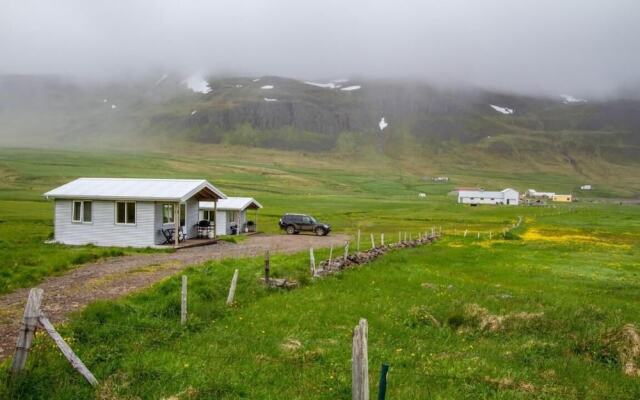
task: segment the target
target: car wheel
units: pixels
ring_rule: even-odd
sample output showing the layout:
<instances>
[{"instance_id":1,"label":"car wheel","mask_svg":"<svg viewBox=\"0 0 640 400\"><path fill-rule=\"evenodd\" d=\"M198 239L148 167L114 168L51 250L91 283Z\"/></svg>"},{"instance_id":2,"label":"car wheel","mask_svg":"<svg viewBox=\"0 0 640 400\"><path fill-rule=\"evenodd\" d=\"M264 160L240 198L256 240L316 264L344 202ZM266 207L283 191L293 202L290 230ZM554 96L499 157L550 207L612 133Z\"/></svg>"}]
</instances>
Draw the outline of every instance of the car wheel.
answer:
<instances>
[{"instance_id":1,"label":"car wheel","mask_svg":"<svg viewBox=\"0 0 640 400\"><path fill-rule=\"evenodd\" d=\"M295 227L292 225L288 225L286 228L286 233L291 235L295 233Z\"/></svg>"},{"instance_id":2,"label":"car wheel","mask_svg":"<svg viewBox=\"0 0 640 400\"><path fill-rule=\"evenodd\" d=\"M321 236L325 235L325 230L323 228L319 227L315 229L315 232L317 236Z\"/></svg>"}]
</instances>

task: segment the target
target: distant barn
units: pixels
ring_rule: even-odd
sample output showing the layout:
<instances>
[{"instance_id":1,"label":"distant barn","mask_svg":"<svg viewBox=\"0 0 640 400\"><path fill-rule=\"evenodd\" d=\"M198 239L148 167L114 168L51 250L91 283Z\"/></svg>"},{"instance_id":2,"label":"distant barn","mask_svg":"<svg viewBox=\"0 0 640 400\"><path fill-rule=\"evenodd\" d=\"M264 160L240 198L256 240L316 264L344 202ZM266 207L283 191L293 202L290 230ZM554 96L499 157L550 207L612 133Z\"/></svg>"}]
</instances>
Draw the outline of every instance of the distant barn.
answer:
<instances>
[{"instance_id":1,"label":"distant barn","mask_svg":"<svg viewBox=\"0 0 640 400\"><path fill-rule=\"evenodd\" d=\"M458 190L458 203L463 204L479 205L479 204L502 205L519 205L519 194L516 190L509 188L499 191L469 190Z\"/></svg>"}]
</instances>

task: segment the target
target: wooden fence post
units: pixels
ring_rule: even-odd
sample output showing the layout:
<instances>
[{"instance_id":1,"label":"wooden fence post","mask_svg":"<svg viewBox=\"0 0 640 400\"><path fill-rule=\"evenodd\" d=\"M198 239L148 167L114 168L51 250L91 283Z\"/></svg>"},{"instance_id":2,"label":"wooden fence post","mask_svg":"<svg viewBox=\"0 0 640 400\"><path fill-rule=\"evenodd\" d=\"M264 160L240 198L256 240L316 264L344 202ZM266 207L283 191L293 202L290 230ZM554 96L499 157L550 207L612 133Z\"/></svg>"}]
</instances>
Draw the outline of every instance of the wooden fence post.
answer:
<instances>
[{"instance_id":1,"label":"wooden fence post","mask_svg":"<svg viewBox=\"0 0 640 400\"><path fill-rule=\"evenodd\" d=\"M371 243L371 249L374 249L375 247L374 237L373 232L371 235L370 233Z\"/></svg>"},{"instance_id":2,"label":"wooden fence post","mask_svg":"<svg viewBox=\"0 0 640 400\"><path fill-rule=\"evenodd\" d=\"M467 233L467 229L465 229L463 237L465 237L466 239Z\"/></svg>"},{"instance_id":3,"label":"wooden fence post","mask_svg":"<svg viewBox=\"0 0 640 400\"><path fill-rule=\"evenodd\" d=\"M22 320L11 368L12 373L17 373L24 369L37 325L40 312L40 306L43 294L43 290L39 288L32 288L29 293Z\"/></svg>"},{"instance_id":4,"label":"wooden fence post","mask_svg":"<svg viewBox=\"0 0 640 400\"><path fill-rule=\"evenodd\" d=\"M492 237L492 231L490 231L489 234L489 238L491 241Z\"/></svg>"},{"instance_id":5,"label":"wooden fence post","mask_svg":"<svg viewBox=\"0 0 640 400\"><path fill-rule=\"evenodd\" d=\"M330 250L328 263L328 267L331 268L332 258L333 249L333 245L331 245Z\"/></svg>"},{"instance_id":6,"label":"wooden fence post","mask_svg":"<svg viewBox=\"0 0 640 400\"><path fill-rule=\"evenodd\" d=\"M237 283L239 273L239 269L235 269L231 282L230 286L226 303L228 305L232 305L234 301L235 294Z\"/></svg>"},{"instance_id":7,"label":"wooden fence post","mask_svg":"<svg viewBox=\"0 0 640 400\"><path fill-rule=\"evenodd\" d=\"M309 251L309 252L310 272L312 277L316 275L316 271L315 260L314 251L312 247L311 247Z\"/></svg>"},{"instance_id":8,"label":"wooden fence post","mask_svg":"<svg viewBox=\"0 0 640 400\"><path fill-rule=\"evenodd\" d=\"M433 225L431 228L431 237L434 237L435 235L435 231Z\"/></svg>"},{"instance_id":9,"label":"wooden fence post","mask_svg":"<svg viewBox=\"0 0 640 400\"><path fill-rule=\"evenodd\" d=\"M404 235L404 242L407 242L407 232L405 232Z\"/></svg>"},{"instance_id":10,"label":"wooden fence post","mask_svg":"<svg viewBox=\"0 0 640 400\"><path fill-rule=\"evenodd\" d=\"M182 275L182 280L181 301L181 324L183 325L186 323L187 319L187 277L186 275Z\"/></svg>"},{"instance_id":11,"label":"wooden fence post","mask_svg":"<svg viewBox=\"0 0 640 400\"><path fill-rule=\"evenodd\" d=\"M367 319L360 319L359 323L354 329L352 341L352 400L369 400L368 364L368 349L367 345L368 337Z\"/></svg>"},{"instance_id":12,"label":"wooden fence post","mask_svg":"<svg viewBox=\"0 0 640 400\"><path fill-rule=\"evenodd\" d=\"M98 381L77 355L73 351L55 329L49 320L43 316L39 316L38 321L47 333L54 341L57 346L71 364L73 368L77 370L92 386L98 386Z\"/></svg>"},{"instance_id":13,"label":"wooden fence post","mask_svg":"<svg viewBox=\"0 0 640 400\"><path fill-rule=\"evenodd\" d=\"M381 246L384 246L385 245L384 240L384 233L381 233L381 237L380 242L381 240Z\"/></svg>"},{"instance_id":14,"label":"wooden fence post","mask_svg":"<svg viewBox=\"0 0 640 400\"><path fill-rule=\"evenodd\" d=\"M344 248L344 256L343 260L346 261L348 257L349 251L349 241L345 241Z\"/></svg>"},{"instance_id":15,"label":"wooden fence post","mask_svg":"<svg viewBox=\"0 0 640 400\"><path fill-rule=\"evenodd\" d=\"M360 229L358 229L357 236L357 243L356 252L360 253L360 245L361 233Z\"/></svg>"},{"instance_id":16,"label":"wooden fence post","mask_svg":"<svg viewBox=\"0 0 640 400\"><path fill-rule=\"evenodd\" d=\"M264 268L265 282L268 286L269 285L270 279L270 259L269 250L265 250L264 261Z\"/></svg>"},{"instance_id":17,"label":"wooden fence post","mask_svg":"<svg viewBox=\"0 0 640 400\"><path fill-rule=\"evenodd\" d=\"M477 238L480 239L480 232L477 233Z\"/></svg>"},{"instance_id":18,"label":"wooden fence post","mask_svg":"<svg viewBox=\"0 0 640 400\"><path fill-rule=\"evenodd\" d=\"M398 243L400 244L402 241L402 233L400 232L398 232Z\"/></svg>"}]
</instances>

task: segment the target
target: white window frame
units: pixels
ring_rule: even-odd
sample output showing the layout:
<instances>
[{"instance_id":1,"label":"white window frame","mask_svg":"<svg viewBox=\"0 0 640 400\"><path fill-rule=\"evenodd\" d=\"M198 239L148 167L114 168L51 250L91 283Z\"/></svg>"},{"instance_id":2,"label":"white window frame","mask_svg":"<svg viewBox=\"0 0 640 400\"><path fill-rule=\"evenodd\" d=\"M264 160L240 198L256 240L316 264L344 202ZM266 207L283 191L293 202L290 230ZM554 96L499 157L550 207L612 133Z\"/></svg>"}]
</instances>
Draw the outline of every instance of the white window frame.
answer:
<instances>
[{"instance_id":1,"label":"white window frame","mask_svg":"<svg viewBox=\"0 0 640 400\"><path fill-rule=\"evenodd\" d=\"M93 224L93 201L89 200L72 200L71 205L71 222L75 224ZM91 221L84 221L84 211L85 203L91 203ZM75 217L75 207L76 203L80 203L80 211L78 220L74 219Z\"/></svg>"},{"instance_id":2,"label":"white window frame","mask_svg":"<svg viewBox=\"0 0 640 400\"><path fill-rule=\"evenodd\" d=\"M137 201L115 201L114 206L114 219L115 225L128 226L133 226L137 225ZM125 204L125 208L124 223L118 222L118 206L119 202ZM127 203L134 203L134 222L130 223L126 222L128 219L128 210Z\"/></svg>"},{"instance_id":3,"label":"white window frame","mask_svg":"<svg viewBox=\"0 0 640 400\"><path fill-rule=\"evenodd\" d=\"M174 224L175 222L175 204L173 203L163 203L162 206L162 215L163 225L167 224ZM182 221L180 221L182 226L186 228L187 222L187 203L180 203L179 207L181 212L180 215L181 220L184 219L184 225L182 225ZM165 222L164 221L164 212L165 206L170 206L172 209L170 220L171 221ZM182 207L184 207L184 213L182 213Z\"/></svg>"}]
</instances>

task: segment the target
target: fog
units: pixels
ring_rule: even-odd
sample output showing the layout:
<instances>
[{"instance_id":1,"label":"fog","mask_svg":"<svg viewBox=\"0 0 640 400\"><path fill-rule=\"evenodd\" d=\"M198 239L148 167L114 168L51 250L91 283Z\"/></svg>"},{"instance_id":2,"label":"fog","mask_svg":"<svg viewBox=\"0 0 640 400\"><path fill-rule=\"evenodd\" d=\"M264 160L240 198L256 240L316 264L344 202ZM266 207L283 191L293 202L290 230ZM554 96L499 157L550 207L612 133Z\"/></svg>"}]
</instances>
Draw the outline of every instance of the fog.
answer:
<instances>
[{"instance_id":1,"label":"fog","mask_svg":"<svg viewBox=\"0 0 640 400\"><path fill-rule=\"evenodd\" d=\"M112 80L166 72L256 75L277 75L307 79L351 77L417 79L440 84L463 84L518 92L596 96L610 95L629 87L640 87L640 3L636 0L514 0L394 1L336 0L308 1L293 0L179 1L5 1L0 4L0 73L39 74L57 74L86 79Z\"/></svg>"}]
</instances>

